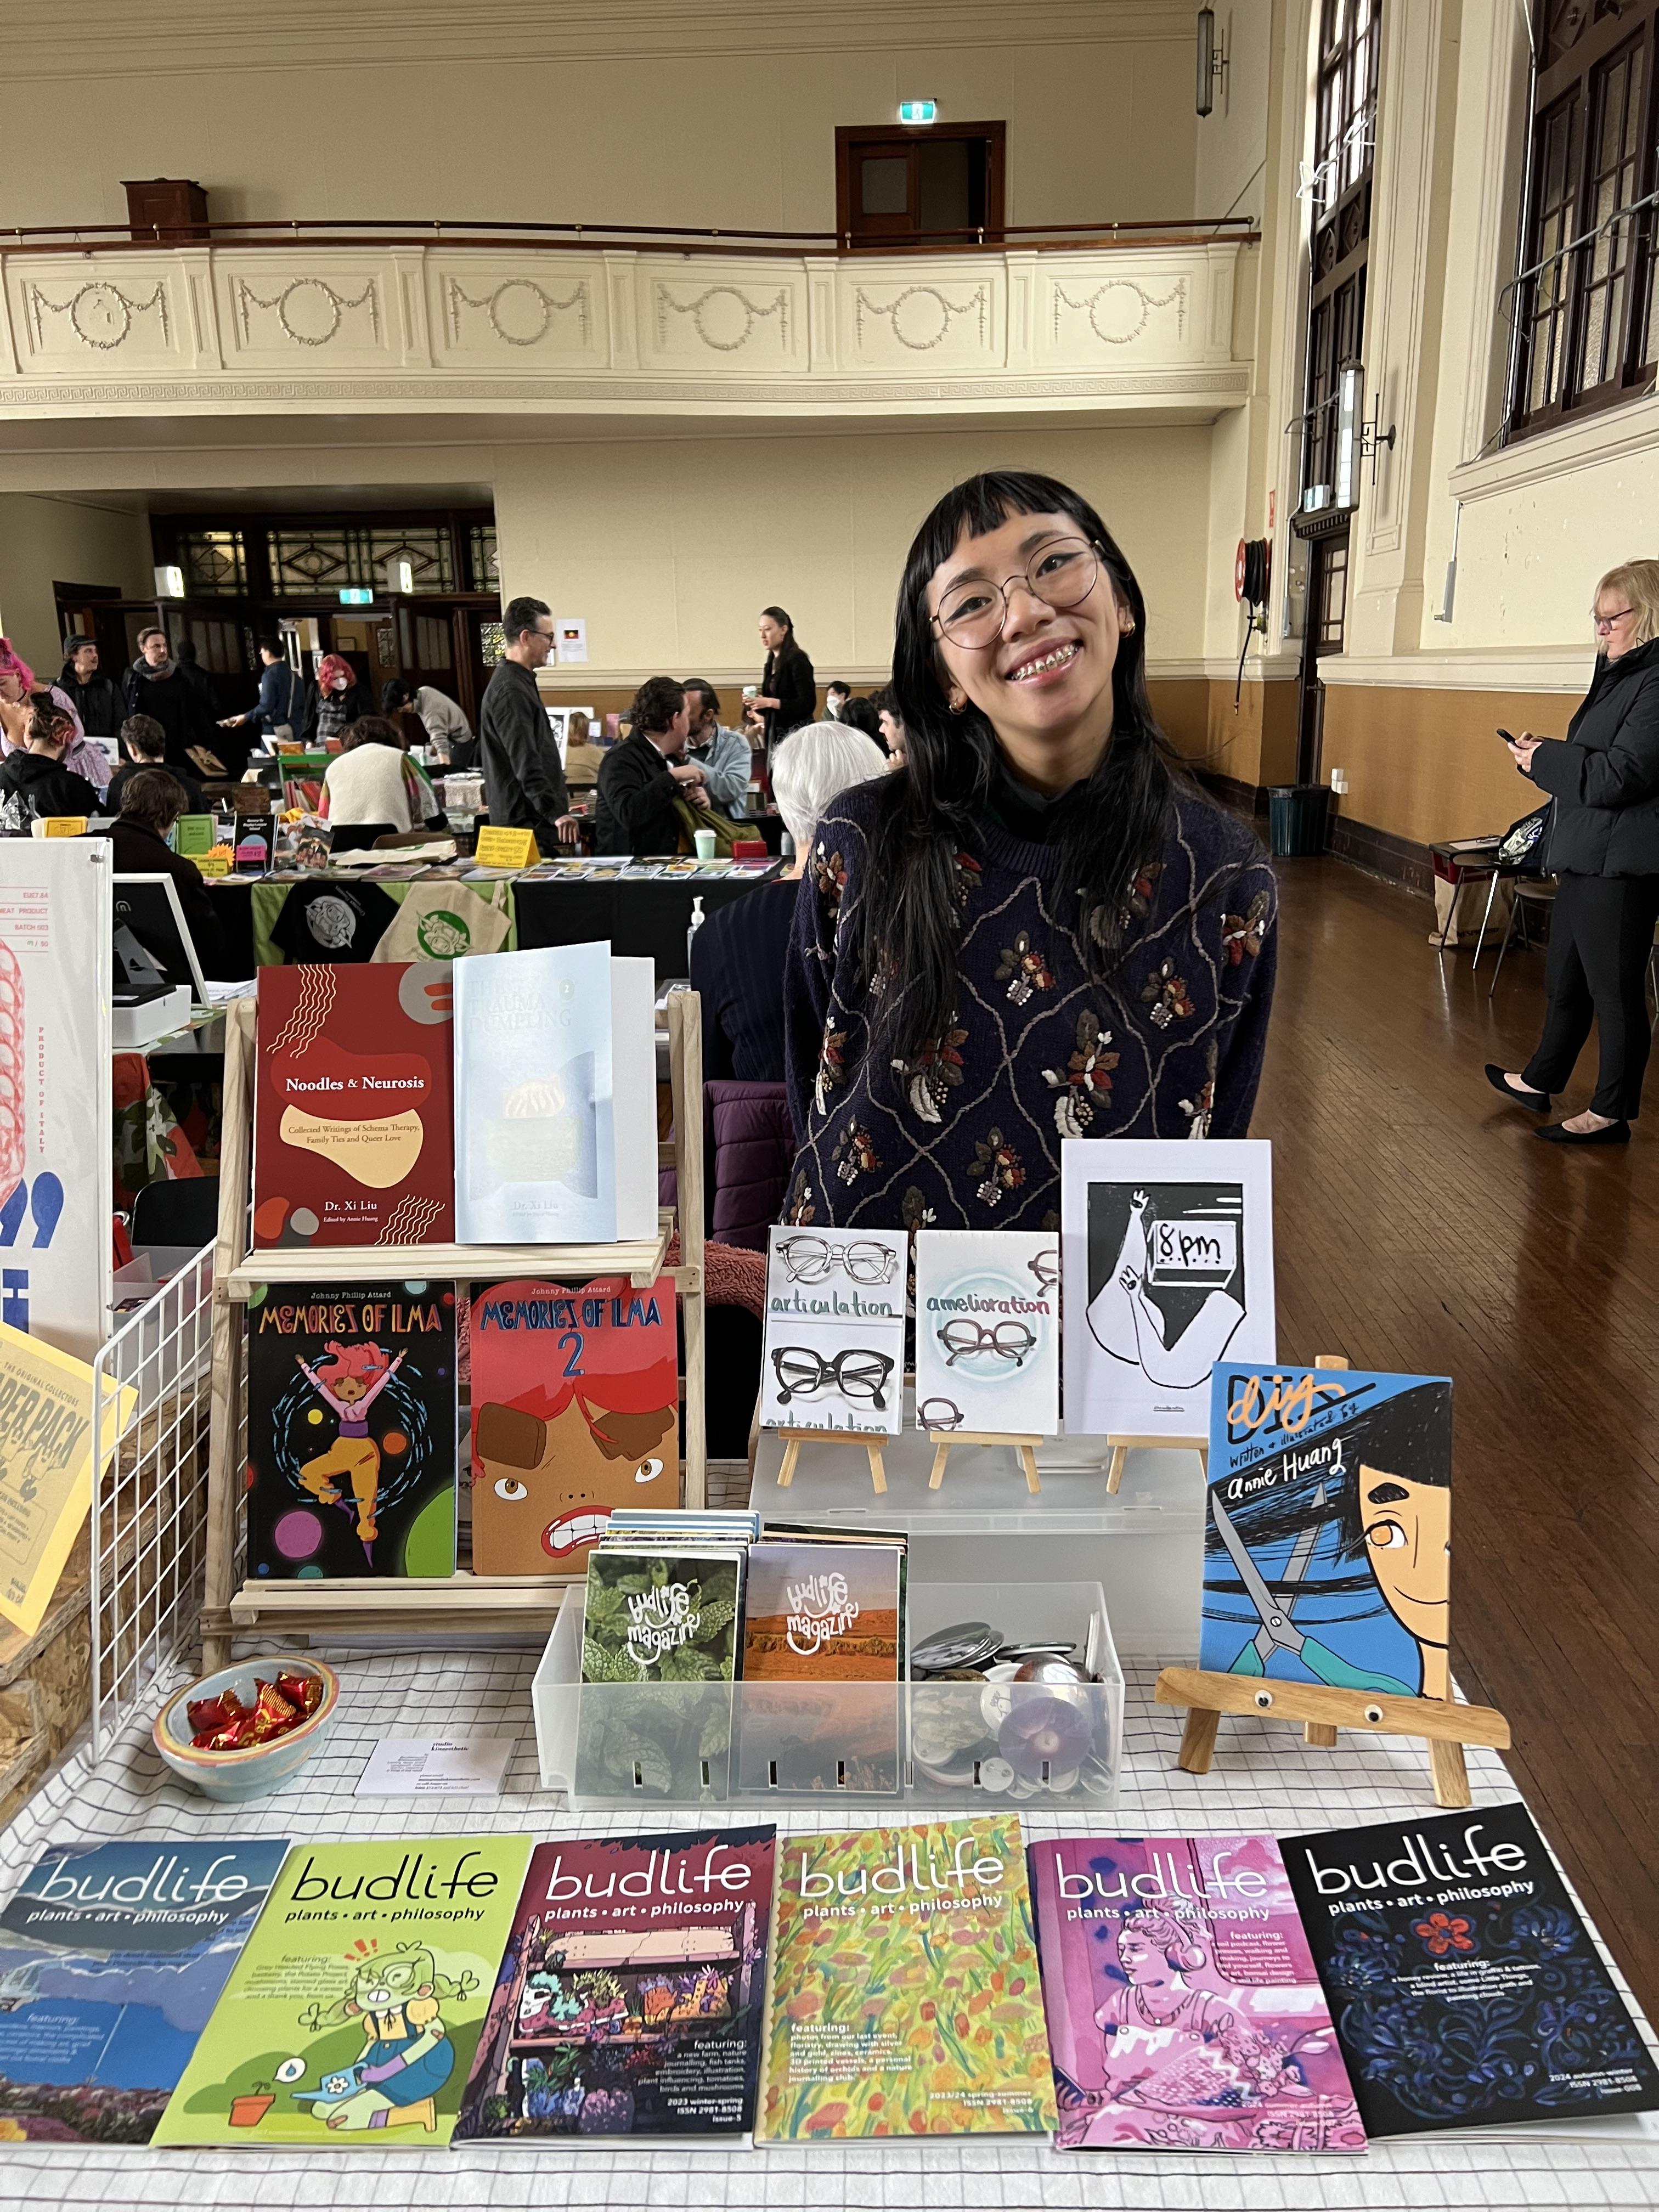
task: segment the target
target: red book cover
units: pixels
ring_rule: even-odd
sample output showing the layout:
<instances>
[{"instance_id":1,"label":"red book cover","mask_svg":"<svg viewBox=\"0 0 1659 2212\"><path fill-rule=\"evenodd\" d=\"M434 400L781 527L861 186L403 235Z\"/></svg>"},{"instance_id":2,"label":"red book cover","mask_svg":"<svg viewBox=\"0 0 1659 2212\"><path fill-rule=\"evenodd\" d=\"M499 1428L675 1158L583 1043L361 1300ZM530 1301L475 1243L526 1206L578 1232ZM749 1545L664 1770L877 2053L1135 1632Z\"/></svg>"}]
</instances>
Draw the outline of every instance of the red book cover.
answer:
<instances>
[{"instance_id":1,"label":"red book cover","mask_svg":"<svg viewBox=\"0 0 1659 2212\"><path fill-rule=\"evenodd\" d=\"M643 1289L632 1286L625 1277L601 1278L579 1286L522 1279L473 1286L470 1309L473 1504L472 1565L477 1574L580 1577L613 1508L623 1505L673 1510L680 1504L676 1291L672 1276Z\"/></svg>"},{"instance_id":2,"label":"red book cover","mask_svg":"<svg viewBox=\"0 0 1659 2212\"><path fill-rule=\"evenodd\" d=\"M255 1076L254 1242L256 1248L443 1243L453 1238L453 1001L448 966L422 962L408 965L305 963L262 969L258 978Z\"/></svg>"}]
</instances>

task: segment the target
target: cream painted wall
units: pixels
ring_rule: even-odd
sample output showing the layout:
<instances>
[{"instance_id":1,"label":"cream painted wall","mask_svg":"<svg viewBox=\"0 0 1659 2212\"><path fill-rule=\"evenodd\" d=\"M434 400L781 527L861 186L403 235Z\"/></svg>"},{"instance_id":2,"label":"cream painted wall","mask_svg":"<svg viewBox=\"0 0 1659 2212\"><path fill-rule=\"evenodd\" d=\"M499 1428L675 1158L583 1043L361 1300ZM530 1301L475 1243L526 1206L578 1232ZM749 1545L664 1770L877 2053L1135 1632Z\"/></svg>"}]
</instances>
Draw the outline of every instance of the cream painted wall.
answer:
<instances>
[{"instance_id":1,"label":"cream painted wall","mask_svg":"<svg viewBox=\"0 0 1659 2212\"><path fill-rule=\"evenodd\" d=\"M591 673L759 670L755 622L767 604L787 609L823 681L838 673L861 683L878 678L890 660L893 602L908 542L931 506L952 483L978 469L1002 465L1046 471L1073 484L1095 502L1134 566L1148 601L1149 647L1154 661L1201 653L1207 491L1207 429L957 433L918 435L698 440L526 448L495 475L495 498L503 591L532 592L588 623Z\"/></svg>"},{"instance_id":2,"label":"cream painted wall","mask_svg":"<svg viewBox=\"0 0 1659 2212\"><path fill-rule=\"evenodd\" d=\"M127 596L145 596L154 587L148 517L132 511L98 506L87 499L0 494L0 630L39 674L55 677L62 660L53 586L55 582L113 586Z\"/></svg>"},{"instance_id":3,"label":"cream painted wall","mask_svg":"<svg viewBox=\"0 0 1659 2212\"><path fill-rule=\"evenodd\" d=\"M951 120L1006 119L1009 220L1021 223L1171 218L1221 210L1194 207L1193 13L1156 0L1038 0L1015 16L983 5L847 6L833 17L786 0L746 13L727 38L703 8L638 15L616 0L586 10L473 11L461 51L455 51L456 11L433 0L409 0L374 40L365 19L315 24L309 37L284 38L283 23L307 11L270 3L246 14L174 0L173 20L65 42L57 25L9 39L8 74L38 112L73 114L74 130L40 134L7 177L8 222L125 222L122 179L166 173L201 181L217 218L341 216L658 223L825 231L835 226L834 128L894 120L901 96L933 96Z\"/></svg>"}]
</instances>

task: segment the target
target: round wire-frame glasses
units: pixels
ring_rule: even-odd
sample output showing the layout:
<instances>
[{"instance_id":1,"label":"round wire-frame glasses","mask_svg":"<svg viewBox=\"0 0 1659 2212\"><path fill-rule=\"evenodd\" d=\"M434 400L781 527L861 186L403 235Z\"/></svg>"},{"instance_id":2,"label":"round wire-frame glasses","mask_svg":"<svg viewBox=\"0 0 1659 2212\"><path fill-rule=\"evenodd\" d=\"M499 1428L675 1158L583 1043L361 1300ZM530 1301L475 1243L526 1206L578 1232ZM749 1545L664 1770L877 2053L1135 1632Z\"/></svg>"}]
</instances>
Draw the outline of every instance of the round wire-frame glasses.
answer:
<instances>
[{"instance_id":1,"label":"round wire-frame glasses","mask_svg":"<svg viewBox=\"0 0 1659 2212\"><path fill-rule=\"evenodd\" d=\"M930 618L941 634L964 648L977 649L994 644L1001 636L1007 616L1007 593L1011 585L1022 582L1028 592L1059 612L1080 604L1091 593L1100 569L1100 549L1082 537L1066 537L1050 541L1036 550L1024 573L999 585L984 579L964 579L943 592L937 612Z\"/></svg>"}]
</instances>

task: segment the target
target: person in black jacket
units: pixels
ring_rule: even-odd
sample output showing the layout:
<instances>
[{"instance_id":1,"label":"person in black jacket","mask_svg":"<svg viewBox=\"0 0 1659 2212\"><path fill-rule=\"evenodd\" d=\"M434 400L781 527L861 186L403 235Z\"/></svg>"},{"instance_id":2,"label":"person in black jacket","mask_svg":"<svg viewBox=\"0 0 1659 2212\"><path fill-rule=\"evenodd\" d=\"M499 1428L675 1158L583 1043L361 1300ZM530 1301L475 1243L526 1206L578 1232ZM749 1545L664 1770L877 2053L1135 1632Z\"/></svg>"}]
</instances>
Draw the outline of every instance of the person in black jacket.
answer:
<instances>
[{"instance_id":1,"label":"person in black jacket","mask_svg":"<svg viewBox=\"0 0 1659 2212\"><path fill-rule=\"evenodd\" d=\"M690 720L684 688L674 679L657 676L639 688L630 708L631 734L625 742L606 751L598 777L596 850L599 854L671 855L678 852L682 825L673 803L678 795L702 806L708 801L699 766L684 758Z\"/></svg>"},{"instance_id":2,"label":"person in black jacket","mask_svg":"<svg viewBox=\"0 0 1659 2212\"><path fill-rule=\"evenodd\" d=\"M510 600L504 611L505 652L487 684L479 712L479 742L490 825L533 830L539 851L550 854L558 843L574 843L578 832L576 818L569 812L568 790L557 747L538 690L533 672L546 663L556 632L547 605L527 596Z\"/></svg>"},{"instance_id":3,"label":"person in black jacket","mask_svg":"<svg viewBox=\"0 0 1659 2212\"><path fill-rule=\"evenodd\" d=\"M33 819L54 817L92 817L100 811L97 791L86 779L64 766L64 757L76 737L72 719L56 705L35 704L29 720L27 749L11 751L0 761L0 829L27 833Z\"/></svg>"},{"instance_id":4,"label":"person in black jacket","mask_svg":"<svg viewBox=\"0 0 1659 2212\"><path fill-rule=\"evenodd\" d=\"M138 656L125 672L123 689L126 714L147 714L161 724L167 735L167 760L170 765L190 768L191 748L198 747L216 755L215 723L197 685L171 657L166 632L153 625L140 632Z\"/></svg>"},{"instance_id":5,"label":"person in black jacket","mask_svg":"<svg viewBox=\"0 0 1659 2212\"><path fill-rule=\"evenodd\" d=\"M126 763L112 779L106 798L105 811L118 814L121 810L121 794L136 775L152 768L161 769L179 784L184 794L183 811L198 815L209 811L200 783L183 769L165 765L166 734L161 725L149 715L129 716L121 726L118 738Z\"/></svg>"},{"instance_id":6,"label":"person in black jacket","mask_svg":"<svg viewBox=\"0 0 1659 2212\"><path fill-rule=\"evenodd\" d=\"M245 714L219 718L218 727L239 732L245 747L256 735L267 748L272 749L277 734L298 741L317 711L311 701L311 687L301 673L289 662L282 645L273 637L258 641L261 671L258 694L255 705Z\"/></svg>"},{"instance_id":7,"label":"person in black jacket","mask_svg":"<svg viewBox=\"0 0 1659 2212\"><path fill-rule=\"evenodd\" d=\"M1568 1082L1594 1022L1599 1031L1599 1079L1589 1109L1535 1133L1558 1144L1626 1144L1638 1105L1651 1041L1644 987L1659 915L1659 561L1643 560L1609 571L1595 590L1594 621L1601 653L1588 694L1569 723L1565 742L1539 738L1526 731L1509 743L1517 767L1553 799L1540 864L1559 879L1552 910L1546 975L1547 1006L1542 1037L1525 1069L1515 1073L1489 1064L1487 1078L1507 1098L1543 1114Z\"/></svg>"},{"instance_id":8,"label":"person in black jacket","mask_svg":"<svg viewBox=\"0 0 1659 2212\"><path fill-rule=\"evenodd\" d=\"M100 673L99 648L94 641L81 634L65 639L65 657L58 684L74 706L87 735L100 738L115 738L124 718L120 691L112 679Z\"/></svg>"},{"instance_id":9,"label":"person in black jacket","mask_svg":"<svg viewBox=\"0 0 1659 2212\"><path fill-rule=\"evenodd\" d=\"M779 606L764 609L759 621L759 636L768 653L758 695L750 703L750 714L763 732L769 761L775 744L792 731L816 719L816 679L812 663L796 641L791 617Z\"/></svg>"},{"instance_id":10,"label":"person in black jacket","mask_svg":"<svg viewBox=\"0 0 1659 2212\"><path fill-rule=\"evenodd\" d=\"M165 841L184 807L184 795L179 781L164 768L147 767L133 772L122 788L119 816L109 831L116 876L165 875L172 879L205 978L223 975L223 943L218 918L200 872L190 860L173 853Z\"/></svg>"}]
</instances>

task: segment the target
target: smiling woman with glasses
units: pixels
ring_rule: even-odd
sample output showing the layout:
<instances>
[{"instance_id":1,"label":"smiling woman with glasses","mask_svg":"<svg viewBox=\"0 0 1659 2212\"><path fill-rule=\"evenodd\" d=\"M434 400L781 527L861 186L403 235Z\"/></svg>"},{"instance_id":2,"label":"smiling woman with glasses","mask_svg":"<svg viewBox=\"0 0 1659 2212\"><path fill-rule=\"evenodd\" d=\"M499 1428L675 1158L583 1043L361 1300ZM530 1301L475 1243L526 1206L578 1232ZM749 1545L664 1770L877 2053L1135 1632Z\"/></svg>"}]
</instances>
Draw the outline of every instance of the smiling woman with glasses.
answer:
<instances>
[{"instance_id":1,"label":"smiling woman with glasses","mask_svg":"<svg viewBox=\"0 0 1659 2212\"><path fill-rule=\"evenodd\" d=\"M1547 1007L1542 1037L1527 1067L1516 1073L1488 1064L1487 1079L1510 1101L1543 1115L1569 1081L1594 1021L1599 1038L1598 1083L1588 1109L1534 1133L1560 1144L1623 1145L1638 1111L1651 1039L1645 987L1659 917L1659 562L1644 559L1615 568L1601 579L1590 610L1599 658L1588 694L1569 722L1565 741L1537 738L1528 731L1508 741L1517 768L1552 798L1539 863L1559 879L1552 908L1546 974Z\"/></svg>"},{"instance_id":2,"label":"smiling woman with glasses","mask_svg":"<svg viewBox=\"0 0 1659 2212\"><path fill-rule=\"evenodd\" d=\"M898 595L892 700L906 732L907 770L844 794L821 817L807 860L785 982L792 1113L800 1140L786 1215L799 1227L1038 1227L1058 1219L1060 1146L1067 1137L1243 1135L1261 1066L1274 966L1274 881L1250 830L1182 777L1164 745L1146 691L1146 608L1136 576L1092 505L1052 477L1003 471L970 479L940 500L912 544Z\"/></svg>"}]
</instances>

